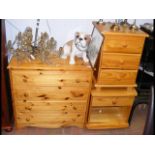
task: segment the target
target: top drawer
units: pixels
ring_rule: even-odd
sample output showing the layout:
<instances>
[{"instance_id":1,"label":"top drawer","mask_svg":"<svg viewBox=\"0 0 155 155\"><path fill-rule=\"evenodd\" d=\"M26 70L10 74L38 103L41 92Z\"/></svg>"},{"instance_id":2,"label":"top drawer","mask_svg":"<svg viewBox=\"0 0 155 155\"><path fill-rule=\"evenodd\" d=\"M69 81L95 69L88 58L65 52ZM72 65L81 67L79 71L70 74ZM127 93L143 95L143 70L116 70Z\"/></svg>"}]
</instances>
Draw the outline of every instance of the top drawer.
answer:
<instances>
[{"instance_id":1,"label":"top drawer","mask_svg":"<svg viewBox=\"0 0 155 155\"><path fill-rule=\"evenodd\" d=\"M111 36L106 36L105 39L102 49L105 52L110 52L115 53L113 52L120 53L141 53L143 48L145 38L141 37L125 36L117 36L109 35Z\"/></svg>"},{"instance_id":2,"label":"top drawer","mask_svg":"<svg viewBox=\"0 0 155 155\"><path fill-rule=\"evenodd\" d=\"M89 86L91 79L91 72L81 71L47 71L41 70L43 71L33 70L13 70L11 71L12 81L14 86L18 85L22 85L22 87L39 86L77 86L81 86L85 87Z\"/></svg>"}]
</instances>

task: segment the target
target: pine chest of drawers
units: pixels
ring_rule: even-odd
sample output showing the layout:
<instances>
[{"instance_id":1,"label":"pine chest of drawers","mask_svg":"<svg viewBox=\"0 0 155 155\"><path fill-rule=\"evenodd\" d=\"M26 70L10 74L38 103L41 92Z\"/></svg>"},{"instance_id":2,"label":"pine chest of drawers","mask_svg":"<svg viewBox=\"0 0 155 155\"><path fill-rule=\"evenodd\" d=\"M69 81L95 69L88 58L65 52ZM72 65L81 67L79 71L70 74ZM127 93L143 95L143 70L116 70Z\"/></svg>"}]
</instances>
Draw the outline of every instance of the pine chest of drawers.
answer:
<instances>
[{"instance_id":1,"label":"pine chest of drawers","mask_svg":"<svg viewBox=\"0 0 155 155\"><path fill-rule=\"evenodd\" d=\"M73 126L84 127L87 120L87 113L89 104L90 94L92 79L92 72L90 66L85 64L79 59L76 60L76 65L69 65L68 60L62 60L58 58L54 58L53 63L48 65L42 63L36 60L31 62L24 62L20 63L14 58L13 57L8 67L9 69L11 84L15 122L17 128L29 126L42 127L48 127L55 128L67 126Z\"/></svg>"},{"instance_id":2,"label":"pine chest of drawers","mask_svg":"<svg viewBox=\"0 0 155 155\"><path fill-rule=\"evenodd\" d=\"M107 23L104 25L98 25L94 22L94 33L96 30L103 39L99 54L98 60L94 68L94 80L91 95L90 110L89 108L88 122L87 127L93 129L116 128L121 128L128 127L128 119L130 112L134 99L137 94L135 87L136 87L136 82L137 74L142 53L145 39L147 35L141 31L132 32L128 29L125 30L121 29L117 32L114 32L111 28L111 24Z\"/></svg>"}]
</instances>

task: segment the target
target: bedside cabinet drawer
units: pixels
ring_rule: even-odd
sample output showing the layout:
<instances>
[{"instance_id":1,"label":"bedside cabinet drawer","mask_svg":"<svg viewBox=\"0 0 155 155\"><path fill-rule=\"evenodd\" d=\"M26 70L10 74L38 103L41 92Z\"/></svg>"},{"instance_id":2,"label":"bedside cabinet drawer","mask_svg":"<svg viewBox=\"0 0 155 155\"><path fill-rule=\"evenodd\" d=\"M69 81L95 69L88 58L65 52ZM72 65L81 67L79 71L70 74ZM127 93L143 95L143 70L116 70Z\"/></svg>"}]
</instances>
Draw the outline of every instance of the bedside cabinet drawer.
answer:
<instances>
[{"instance_id":1,"label":"bedside cabinet drawer","mask_svg":"<svg viewBox=\"0 0 155 155\"><path fill-rule=\"evenodd\" d=\"M41 86L51 87L54 86L74 86L86 87L90 85L91 78L91 74L90 72L78 71L42 71L30 70L28 71L16 70L11 73L13 78L12 81L13 81L13 85L18 87L19 84L19 82L22 87Z\"/></svg>"},{"instance_id":2,"label":"bedside cabinet drawer","mask_svg":"<svg viewBox=\"0 0 155 155\"><path fill-rule=\"evenodd\" d=\"M133 69L137 70L140 62L141 55L139 54L120 54L116 53L118 54L114 53L103 53L102 59L101 68L114 69Z\"/></svg>"},{"instance_id":3,"label":"bedside cabinet drawer","mask_svg":"<svg viewBox=\"0 0 155 155\"><path fill-rule=\"evenodd\" d=\"M98 80L97 81L98 84L107 85L134 85L136 81L137 74L137 70L116 70L108 69L110 70L102 69L101 69Z\"/></svg>"},{"instance_id":4,"label":"bedside cabinet drawer","mask_svg":"<svg viewBox=\"0 0 155 155\"><path fill-rule=\"evenodd\" d=\"M142 51L145 39L144 37L140 37L126 36L110 35L112 36L107 36L105 37L104 46L103 45L102 49L104 52L123 53L142 53Z\"/></svg>"},{"instance_id":5,"label":"bedside cabinet drawer","mask_svg":"<svg viewBox=\"0 0 155 155\"><path fill-rule=\"evenodd\" d=\"M109 123L114 124L118 123L118 124L122 122L127 122L128 120L129 115L131 108L132 107L98 107L96 108L91 108L90 112L89 121L91 123L106 123L104 124Z\"/></svg>"},{"instance_id":6,"label":"bedside cabinet drawer","mask_svg":"<svg viewBox=\"0 0 155 155\"><path fill-rule=\"evenodd\" d=\"M94 107L90 109L88 121L87 128L92 129L101 129L118 128L125 128L129 126L128 121L129 116L131 109L131 107L100 107L94 108Z\"/></svg>"},{"instance_id":7,"label":"bedside cabinet drawer","mask_svg":"<svg viewBox=\"0 0 155 155\"><path fill-rule=\"evenodd\" d=\"M94 106L132 106L135 97L121 97L117 96L119 97L92 97L91 105Z\"/></svg>"}]
</instances>

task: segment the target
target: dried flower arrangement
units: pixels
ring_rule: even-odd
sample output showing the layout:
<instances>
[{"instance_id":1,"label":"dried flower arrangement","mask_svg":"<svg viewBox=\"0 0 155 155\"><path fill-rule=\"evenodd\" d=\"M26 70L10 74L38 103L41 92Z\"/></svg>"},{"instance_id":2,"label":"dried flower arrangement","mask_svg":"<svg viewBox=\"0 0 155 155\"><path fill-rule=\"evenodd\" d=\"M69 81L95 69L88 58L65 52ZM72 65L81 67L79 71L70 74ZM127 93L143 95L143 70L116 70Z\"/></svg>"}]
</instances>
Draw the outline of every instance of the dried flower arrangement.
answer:
<instances>
[{"instance_id":1,"label":"dried flower arrangement","mask_svg":"<svg viewBox=\"0 0 155 155\"><path fill-rule=\"evenodd\" d=\"M41 35L38 40L38 44L35 48L32 44L34 43L32 41L33 37L32 32L32 28L30 27L26 27L25 31L23 33L19 32L15 38L15 40L12 44L12 42L10 39L7 44L8 54L10 53L11 54L15 57L16 57L18 61L21 61L26 60L31 61L35 59L38 59L45 63L49 63L49 57L52 53L54 55L58 55L58 53L56 51L55 52L57 43L56 41L53 37L49 38L49 36L47 32L41 33ZM15 50L14 46L16 43L17 47Z\"/></svg>"}]
</instances>

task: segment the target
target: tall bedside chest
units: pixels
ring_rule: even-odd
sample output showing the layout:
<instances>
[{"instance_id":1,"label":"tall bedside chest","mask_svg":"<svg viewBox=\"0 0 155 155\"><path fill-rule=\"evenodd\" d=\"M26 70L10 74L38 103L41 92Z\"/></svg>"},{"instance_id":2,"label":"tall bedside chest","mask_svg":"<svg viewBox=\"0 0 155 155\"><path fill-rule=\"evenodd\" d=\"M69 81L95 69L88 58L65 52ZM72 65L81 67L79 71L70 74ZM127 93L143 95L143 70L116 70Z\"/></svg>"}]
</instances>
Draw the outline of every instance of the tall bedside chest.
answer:
<instances>
[{"instance_id":1,"label":"tall bedside chest","mask_svg":"<svg viewBox=\"0 0 155 155\"><path fill-rule=\"evenodd\" d=\"M42 127L57 128L67 126L72 126L85 127L87 119L87 114L89 103L90 95L92 80L92 74L91 67L78 59L76 61L76 65L69 65L69 60L62 60L56 57L57 58L52 58L52 64L44 64L37 60L30 62L17 62L15 58L12 59L8 67L10 75L11 82L11 86L13 101L13 105L15 120L16 127L18 128L30 126L38 127Z\"/></svg>"},{"instance_id":2,"label":"tall bedside chest","mask_svg":"<svg viewBox=\"0 0 155 155\"><path fill-rule=\"evenodd\" d=\"M99 34L103 37L103 41L100 50L99 54L99 58L96 64L94 74L94 82L91 94L91 100L88 118L87 128L93 129L116 128L121 128L128 127L128 119L130 112L134 99L137 94L135 87L136 87L136 79L140 61L144 44L145 38L148 36L140 30L132 32L128 29L128 30L119 29L121 30L115 33L111 28L111 24L107 23L104 25L98 25L94 22L94 30L99 32Z\"/></svg>"}]
</instances>

